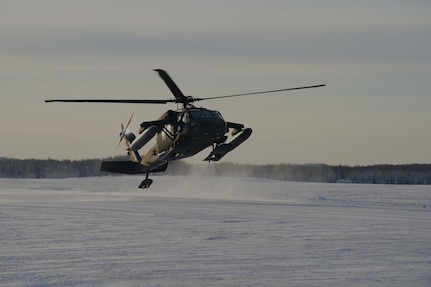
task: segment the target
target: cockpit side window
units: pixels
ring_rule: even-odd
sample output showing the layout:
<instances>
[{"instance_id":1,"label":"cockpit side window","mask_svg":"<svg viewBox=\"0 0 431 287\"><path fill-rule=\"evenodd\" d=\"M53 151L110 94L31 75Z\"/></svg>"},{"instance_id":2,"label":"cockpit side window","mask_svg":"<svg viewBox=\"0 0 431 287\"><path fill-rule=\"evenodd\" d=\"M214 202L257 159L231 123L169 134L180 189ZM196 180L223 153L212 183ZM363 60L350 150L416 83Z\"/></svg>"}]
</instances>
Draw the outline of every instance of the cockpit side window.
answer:
<instances>
[{"instance_id":1,"label":"cockpit side window","mask_svg":"<svg viewBox=\"0 0 431 287\"><path fill-rule=\"evenodd\" d=\"M223 119L221 115L218 111L211 111L212 115L212 118L219 119Z\"/></svg>"},{"instance_id":2,"label":"cockpit side window","mask_svg":"<svg viewBox=\"0 0 431 287\"><path fill-rule=\"evenodd\" d=\"M202 110L202 115L203 113L204 118L208 118L208 119L212 118L212 114L208 111L206 110Z\"/></svg>"},{"instance_id":3,"label":"cockpit side window","mask_svg":"<svg viewBox=\"0 0 431 287\"><path fill-rule=\"evenodd\" d=\"M192 120L196 119L200 119L201 118L201 114L200 111L196 110L198 111L190 111L190 119Z\"/></svg>"}]
</instances>

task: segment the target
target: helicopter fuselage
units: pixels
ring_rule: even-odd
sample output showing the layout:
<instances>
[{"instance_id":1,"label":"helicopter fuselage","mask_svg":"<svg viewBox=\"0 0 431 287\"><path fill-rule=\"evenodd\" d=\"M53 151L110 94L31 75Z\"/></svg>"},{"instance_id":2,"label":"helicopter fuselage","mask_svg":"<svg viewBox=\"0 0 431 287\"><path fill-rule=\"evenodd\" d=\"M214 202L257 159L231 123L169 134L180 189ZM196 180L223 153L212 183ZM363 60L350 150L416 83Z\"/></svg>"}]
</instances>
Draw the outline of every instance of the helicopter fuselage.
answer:
<instances>
[{"instance_id":1,"label":"helicopter fuselage","mask_svg":"<svg viewBox=\"0 0 431 287\"><path fill-rule=\"evenodd\" d=\"M149 129L157 127L156 142L154 146L150 149L140 162L144 165L152 165L158 162L163 163L169 161L190 157L210 146L216 145L225 142L227 138L228 126L226 122L218 111L192 107L181 109L176 111L170 110L166 112L156 121L142 123L139 133L142 134Z\"/></svg>"},{"instance_id":2,"label":"helicopter fuselage","mask_svg":"<svg viewBox=\"0 0 431 287\"><path fill-rule=\"evenodd\" d=\"M155 69L172 93L176 99L140 99L136 100L130 99L74 99L46 100L45 102L105 103L148 104L161 104L172 103L181 104L183 108L175 111L169 110L162 115L158 120L142 122L138 137L127 130L134 114L126 125L121 124L120 142L125 141L130 161L102 161L101 171L130 174L146 173L146 178L138 187L147 189L153 181L148 178L149 173L165 171L170 161L190 157L211 146L213 150L203 161L218 161L235 148L248 139L252 132L251 128L244 128L244 125L225 121L218 111L195 107L194 103L198 101L269 93L321 87L326 85L319 85L273 90L203 98L196 98L189 96L185 96L169 75L163 69ZM139 152L155 136L156 144L142 157ZM229 139L227 133L231 131Z\"/></svg>"}]
</instances>

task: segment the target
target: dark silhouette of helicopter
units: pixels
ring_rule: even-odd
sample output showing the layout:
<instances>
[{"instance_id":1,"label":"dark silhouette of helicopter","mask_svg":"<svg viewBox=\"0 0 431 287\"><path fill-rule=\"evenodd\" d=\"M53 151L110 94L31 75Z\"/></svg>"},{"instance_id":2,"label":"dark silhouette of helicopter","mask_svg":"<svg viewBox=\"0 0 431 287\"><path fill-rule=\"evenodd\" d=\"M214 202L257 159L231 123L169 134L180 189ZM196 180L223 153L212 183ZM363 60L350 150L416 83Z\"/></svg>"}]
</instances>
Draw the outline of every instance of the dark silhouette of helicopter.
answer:
<instances>
[{"instance_id":1,"label":"dark silhouette of helicopter","mask_svg":"<svg viewBox=\"0 0 431 287\"><path fill-rule=\"evenodd\" d=\"M153 181L148 174L155 172L161 172L166 170L169 162L193 156L211 145L212 151L203 161L218 161L250 137L252 128L245 128L243 124L225 121L219 111L194 106L194 102L204 100L226 98L303 89L321 87L326 85L318 85L256 92L204 98L194 98L190 96L185 96L168 74L164 70L154 69L168 86L175 98L166 100L124 100L92 99L48 100L44 102L75 102L108 103L157 104L175 103L183 106L179 109L167 111L154 121L145 121L140 124L139 136L134 134L128 130L133 114L126 126L121 123L120 144L124 139L130 161L103 161L101 165L101 171L128 174L146 174L146 178L140 183L139 188L149 188ZM139 153L140 149L156 136L156 144L143 156ZM230 131L231 137L227 137Z\"/></svg>"}]
</instances>

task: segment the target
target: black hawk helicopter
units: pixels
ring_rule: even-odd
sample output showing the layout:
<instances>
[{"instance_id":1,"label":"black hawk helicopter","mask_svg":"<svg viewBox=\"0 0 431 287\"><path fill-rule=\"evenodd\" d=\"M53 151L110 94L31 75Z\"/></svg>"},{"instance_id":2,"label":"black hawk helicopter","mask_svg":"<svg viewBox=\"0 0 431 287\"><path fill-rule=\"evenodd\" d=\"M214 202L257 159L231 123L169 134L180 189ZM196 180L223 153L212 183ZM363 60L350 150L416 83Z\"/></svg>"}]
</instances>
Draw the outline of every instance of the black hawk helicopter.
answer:
<instances>
[{"instance_id":1,"label":"black hawk helicopter","mask_svg":"<svg viewBox=\"0 0 431 287\"><path fill-rule=\"evenodd\" d=\"M140 124L139 136L134 134L128 130L133 114L126 126L121 123L120 144L124 139L130 161L103 161L101 165L101 171L128 174L146 174L145 179L140 183L139 188L149 188L153 181L148 177L150 173L166 171L169 162L193 156L211 145L212 151L203 161L218 161L235 148L248 139L252 132L252 128L245 128L243 124L225 121L219 111L194 106L194 102L204 100L225 98L286 91L321 87L326 85L318 85L238 94L214 97L196 98L189 96L185 96L168 74L163 69L155 69L171 91L175 98L166 100L146 100L88 99L54 100L45 100L45 102L76 102L101 103L161 104L172 103L183 105L180 109L167 111L154 121L145 121ZM156 144L142 157L139 150L156 136ZM231 137L227 137L230 131Z\"/></svg>"}]
</instances>

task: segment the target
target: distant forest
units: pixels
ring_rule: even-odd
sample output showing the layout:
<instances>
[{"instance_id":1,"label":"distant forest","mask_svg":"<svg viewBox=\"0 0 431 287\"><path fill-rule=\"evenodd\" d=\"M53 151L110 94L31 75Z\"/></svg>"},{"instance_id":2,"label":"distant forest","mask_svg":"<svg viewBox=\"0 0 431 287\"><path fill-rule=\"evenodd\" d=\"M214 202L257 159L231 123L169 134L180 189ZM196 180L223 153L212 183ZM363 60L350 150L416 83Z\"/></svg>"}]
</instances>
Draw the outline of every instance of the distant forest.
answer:
<instances>
[{"instance_id":1,"label":"distant forest","mask_svg":"<svg viewBox=\"0 0 431 287\"><path fill-rule=\"evenodd\" d=\"M310 182L351 183L386 184L416 184L420 185L431 184L431 164L416 164L394 165L382 164L378 165L362 166L329 165L323 164L278 164L256 165L229 163L189 164L182 161L171 162L165 174L176 175L187 175L191 174L213 176L255 177L280 180ZM99 176L116 175L99 171L102 159L72 160L56 160L50 159L44 160L30 159L24 160L9 158L0 158L0 178L58 178Z\"/></svg>"}]
</instances>

